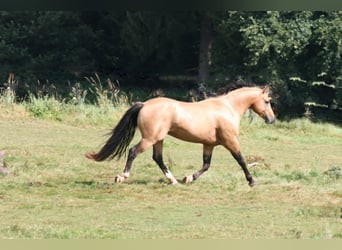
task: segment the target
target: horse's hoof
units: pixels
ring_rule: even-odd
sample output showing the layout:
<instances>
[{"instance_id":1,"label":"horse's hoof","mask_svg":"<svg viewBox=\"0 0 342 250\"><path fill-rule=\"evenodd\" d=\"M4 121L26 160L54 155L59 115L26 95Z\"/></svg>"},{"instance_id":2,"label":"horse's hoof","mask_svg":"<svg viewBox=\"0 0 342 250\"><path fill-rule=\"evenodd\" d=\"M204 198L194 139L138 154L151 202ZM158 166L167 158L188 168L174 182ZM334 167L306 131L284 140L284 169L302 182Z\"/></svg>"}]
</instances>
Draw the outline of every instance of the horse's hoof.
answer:
<instances>
[{"instance_id":1,"label":"horse's hoof","mask_svg":"<svg viewBox=\"0 0 342 250\"><path fill-rule=\"evenodd\" d=\"M193 176L191 175L189 176L184 177L183 182L186 184L191 183L193 180Z\"/></svg>"},{"instance_id":2,"label":"horse's hoof","mask_svg":"<svg viewBox=\"0 0 342 250\"><path fill-rule=\"evenodd\" d=\"M170 183L173 185L177 185L178 184L177 180L175 180Z\"/></svg>"},{"instance_id":3,"label":"horse's hoof","mask_svg":"<svg viewBox=\"0 0 342 250\"><path fill-rule=\"evenodd\" d=\"M114 180L115 183L122 183L125 179L126 178L120 175L117 175Z\"/></svg>"},{"instance_id":4,"label":"horse's hoof","mask_svg":"<svg viewBox=\"0 0 342 250\"><path fill-rule=\"evenodd\" d=\"M250 183L249 181L249 186L252 187L254 187L256 184L254 180L253 179Z\"/></svg>"}]
</instances>

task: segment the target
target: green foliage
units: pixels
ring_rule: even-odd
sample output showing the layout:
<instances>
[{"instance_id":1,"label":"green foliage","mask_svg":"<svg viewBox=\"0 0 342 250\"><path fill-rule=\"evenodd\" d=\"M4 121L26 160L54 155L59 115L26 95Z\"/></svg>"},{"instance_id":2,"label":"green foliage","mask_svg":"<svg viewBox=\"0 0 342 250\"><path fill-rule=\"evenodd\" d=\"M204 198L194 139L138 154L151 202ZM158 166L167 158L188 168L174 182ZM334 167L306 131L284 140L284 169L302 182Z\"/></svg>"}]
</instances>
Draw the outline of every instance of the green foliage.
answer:
<instances>
[{"instance_id":1,"label":"green foliage","mask_svg":"<svg viewBox=\"0 0 342 250\"><path fill-rule=\"evenodd\" d=\"M32 113L34 117L41 118L56 120L61 120L60 116L62 112L63 108L63 103L47 96L43 96L38 98L32 95L31 94L27 107L28 111Z\"/></svg>"},{"instance_id":2,"label":"green foliage","mask_svg":"<svg viewBox=\"0 0 342 250\"><path fill-rule=\"evenodd\" d=\"M30 92L28 99L23 102L22 103L27 112L31 115L36 118L48 120L61 121L74 125L88 124L102 124L104 125L110 122L112 118L117 118L120 114L120 112L125 110L130 105L128 96L117 86L109 79L107 81L108 85L108 89L103 87L101 78L96 73L95 77L87 78L91 85L91 89L85 89L80 83L76 83L72 86L70 86L71 90L68 98L63 98L58 95L58 89L53 85L48 86L48 85L37 86L36 94ZM9 88L0 93L0 106L2 106L10 113L8 107L12 106L13 110L19 106L16 101L13 100L14 95L12 90ZM88 92L92 94L92 98L88 97Z\"/></svg>"},{"instance_id":3,"label":"green foliage","mask_svg":"<svg viewBox=\"0 0 342 250\"><path fill-rule=\"evenodd\" d=\"M28 82L47 79L54 81L63 77L70 77L74 70L80 67L93 67L90 49L94 46L88 43L93 40L89 27L82 22L79 13L60 11L37 11L33 12L27 11L18 11L14 12L0 12L1 49L0 58L6 67L1 69L1 75L6 76L9 72L13 72L19 81Z\"/></svg>"},{"instance_id":4,"label":"green foliage","mask_svg":"<svg viewBox=\"0 0 342 250\"><path fill-rule=\"evenodd\" d=\"M215 23L217 34L213 48L213 66L214 72L220 72L222 82L222 75L229 79L240 77L259 83L272 83L274 92L277 97L275 101L275 106L280 115L291 114L303 115L305 107L305 102L315 102L319 104L324 104L335 109L341 105L342 71L341 58L342 16L340 11L322 12L302 11L298 12L294 11L269 11L265 12L227 12L221 16L216 16ZM318 81L323 82L328 86L333 86L333 88L318 89L313 83Z\"/></svg>"},{"instance_id":5,"label":"green foliage","mask_svg":"<svg viewBox=\"0 0 342 250\"><path fill-rule=\"evenodd\" d=\"M316 13L317 17L314 21L313 28L312 46L316 46L316 55L313 59L312 57L313 63L317 63L317 65L310 65L314 68L318 68L316 71L311 73L328 74L331 79L335 80L334 78L342 76L342 64L341 60L342 46L342 11L334 11L334 12L330 12Z\"/></svg>"},{"instance_id":6,"label":"green foliage","mask_svg":"<svg viewBox=\"0 0 342 250\"><path fill-rule=\"evenodd\" d=\"M244 45L249 51L249 61L245 63L248 66L255 66L264 60L278 63L278 65L282 59L282 64L280 66L291 61L293 56L301 54L304 48L309 44L309 40L311 36L311 24L310 20L312 13L307 11L299 12L287 12L270 11L254 16L249 16L244 24L240 29L244 39L243 40Z\"/></svg>"},{"instance_id":7,"label":"green foliage","mask_svg":"<svg viewBox=\"0 0 342 250\"><path fill-rule=\"evenodd\" d=\"M9 74L13 73L17 82L13 89L16 95L14 99L21 100L28 96L28 85L32 94L36 82L53 84L64 98L80 93L71 93L74 89L67 84L77 82L87 91L86 83L92 85L90 77L96 72L107 78L119 80L125 87L139 89L145 86L151 92L151 88L165 89L176 84L171 81L166 84L160 79L167 79L168 75L186 75L195 85L199 62L200 26L201 11L180 12L130 11L84 11L0 11L0 82L4 83ZM206 84L212 90L237 79L245 79L259 84L272 83L276 97L275 106L281 115L293 114L301 116L304 112L306 102L322 104L333 110L341 109L342 91L342 66L341 62L342 36L342 11L206 11L211 20L213 33L210 56L211 77ZM110 95L112 90L106 85L103 89L97 89L104 95ZM76 101L85 101L87 93L94 96L93 92L83 92L85 96L77 96ZM313 86L313 82L323 82L332 88ZM178 84L184 91L188 91L188 83ZM300 82L292 79L303 79Z\"/></svg>"},{"instance_id":8,"label":"green foliage","mask_svg":"<svg viewBox=\"0 0 342 250\"><path fill-rule=\"evenodd\" d=\"M197 49L196 44L198 39L197 37L198 19L194 12L162 12L140 11L134 12L127 12L123 20L120 35L122 43L121 47L125 52L125 58L123 59L127 64L127 70L132 74L137 74L141 76L146 75L154 75L162 73L176 72L181 73L186 69L197 65Z\"/></svg>"}]
</instances>

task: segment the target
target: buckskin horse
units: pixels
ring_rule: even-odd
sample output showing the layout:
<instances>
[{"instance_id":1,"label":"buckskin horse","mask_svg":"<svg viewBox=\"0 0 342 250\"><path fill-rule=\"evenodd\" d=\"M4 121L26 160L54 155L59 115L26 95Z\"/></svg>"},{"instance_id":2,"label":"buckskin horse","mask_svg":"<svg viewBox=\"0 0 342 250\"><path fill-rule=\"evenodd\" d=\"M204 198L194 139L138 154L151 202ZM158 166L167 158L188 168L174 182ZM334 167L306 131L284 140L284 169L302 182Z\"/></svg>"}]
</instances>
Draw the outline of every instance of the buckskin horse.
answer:
<instances>
[{"instance_id":1,"label":"buckskin horse","mask_svg":"<svg viewBox=\"0 0 342 250\"><path fill-rule=\"evenodd\" d=\"M115 176L115 182L118 183L122 182L129 177L132 164L137 155L143 152L153 145L153 153L152 158L158 165L162 171L172 184L177 184L177 180L163 162L163 141L167 135L170 135L184 141L203 144L203 165L201 169L193 174L184 178L182 182L189 183L196 180L205 172L209 169L213 150L215 146L222 145L229 151L241 167L244 173L250 187L254 186L255 182L247 168L247 165L241 153L238 138L240 121L246 110L250 108L266 121L269 125L275 121L275 116L270 104L269 87L268 85L262 87L243 84L234 84L225 91L220 95L197 102L183 102L168 98L158 97L142 102L138 102L129 108L112 131L110 137L98 153L85 153L87 158L97 161L102 161L108 159L119 158L126 153L128 147L134 136L137 126L141 133L141 140L129 150L126 164L122 174Z\"/></svg>"}]
</instances>

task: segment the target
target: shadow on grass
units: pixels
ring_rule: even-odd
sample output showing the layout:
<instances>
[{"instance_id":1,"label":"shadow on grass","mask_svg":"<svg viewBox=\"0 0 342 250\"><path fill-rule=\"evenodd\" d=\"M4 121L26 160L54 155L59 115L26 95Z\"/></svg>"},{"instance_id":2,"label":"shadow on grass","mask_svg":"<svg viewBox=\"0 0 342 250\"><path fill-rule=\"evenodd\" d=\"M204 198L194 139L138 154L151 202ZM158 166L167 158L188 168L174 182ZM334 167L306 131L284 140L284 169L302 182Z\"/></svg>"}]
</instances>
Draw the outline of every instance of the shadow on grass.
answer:
<instances>
[{"instance_id":1,"label":"shadow on grass","mask_svg":"<svg viewBox=\"0 0 342 250\"><path fill-rule=\"evenodd\" d=\"M75 185L82 188L93 189L108 189L112 187L113 185L113 183L109 182L100 182L93 180L89 180L91 181L74 181L74 184L77 184Z\"/></svg>"}]
</instances>

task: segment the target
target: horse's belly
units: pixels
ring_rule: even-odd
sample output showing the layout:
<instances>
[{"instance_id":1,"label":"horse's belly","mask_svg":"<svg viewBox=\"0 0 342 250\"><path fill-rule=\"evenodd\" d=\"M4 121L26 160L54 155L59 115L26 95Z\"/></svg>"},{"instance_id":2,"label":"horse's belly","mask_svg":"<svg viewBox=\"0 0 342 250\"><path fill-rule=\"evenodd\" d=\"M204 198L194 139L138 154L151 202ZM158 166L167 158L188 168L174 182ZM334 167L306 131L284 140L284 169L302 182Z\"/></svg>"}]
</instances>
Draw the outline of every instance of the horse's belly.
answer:
<instances>
[{"instance_id":1,"label":"horse's belly","mask_svg":"<svg viewBox=\"0 0 342 250\"><path fill-rule=\"evenodd\" d=\"M216 138L215 131L197 131L195 130L192 132L182 129L173 129L175 130L171 130L167 133L170 135L181 140L182 140L195 143L211 144L213 145L217 143Z\"/></svg>"}]
</instances>

